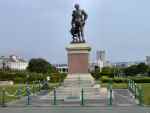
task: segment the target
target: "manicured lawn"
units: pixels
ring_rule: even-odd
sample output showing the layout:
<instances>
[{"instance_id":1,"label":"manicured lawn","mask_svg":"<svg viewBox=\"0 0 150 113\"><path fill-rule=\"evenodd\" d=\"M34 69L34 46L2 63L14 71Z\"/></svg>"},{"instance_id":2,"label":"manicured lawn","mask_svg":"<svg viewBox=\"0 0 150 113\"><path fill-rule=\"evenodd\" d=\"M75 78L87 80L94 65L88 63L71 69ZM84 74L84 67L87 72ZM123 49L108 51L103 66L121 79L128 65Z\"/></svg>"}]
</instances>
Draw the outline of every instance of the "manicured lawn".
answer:
<instances>
[{"instance_id":1,"label":"manicured lawn","mask_svg":"<svg viewBox=\"0 0 150 113\"><path fill-rule=\"evenodd\" d=\"M13 96L11 95L15 95L17 93L17 89L20 87L25 88L25 85L20 84L22 85L20 85L16 84L18 85L8 86L0 86L0 102L2 102L2 90L5 89L6 97L5 95L5 100L6 102L14 100L18 98L19 97ZM8 96L8 94L9 94L9 95Z\"/></svg>"},{"instance_id":2,"label":"manicured lawn","mask_svg":"<svg viewBox=\"0 0 150 113\"><path fill-rule=\"evenodd\" d=\"M145 83L141 84L143 88L144 92L144 102L146 105L150 105L150 83Z\"/></svg>"},{"instance_id":3,"label":"manicured lawn","mask_svg":"<svg viewBox=\"0 0 150 113\"><path fill-rule=\"evenodd\" d=\"M25 88L26 90L26 85L24 84L14 84L16 85L8 86L0 86L0 103L2 103L2 90L5 89L5 94L6 94L5 98L5 102L9 102L20 98L17 97L17 92L19 88L21 88L23 92L22 91L22 96L25 96L26 95ZM33 89L33 85L30 85L30 89L32 90L29 90L33 93L34 92L35 93L39 91L39 85L37 84L35 84ZM48 84L50 85L50 89L53 89L51 88L56 87L60 84L56 83L53 83L55 84ZM16 96L13 96L14 95Z\"/></svg>"},{"instance_id":4,"label":"manicured lawn","mask_svg":"<svg viewBox=\"0 0 150 113\"><path fill-rule=\"evenodd\" d=\"M113 87L112 85L113 89L127 89L127 84L125 83L113 83ZM107 83L101 83L101 87L108 87L109 84Z\"/></svg>"},{"instance_id":5,"label":"manicured lawn","mask_svg":"<svg viewBox=\"0 0 150 113\"><path fill-rule=\"evenodd\" d=\"M138 85L142 85L142 87L144 91L144 104L146 105L150 105L150 83L143 83ZM127 84L125 83L113 83L113 89L127 89ZM108 87L108 83L101 83L101 87Z\"/></svg>"}]
</instances>

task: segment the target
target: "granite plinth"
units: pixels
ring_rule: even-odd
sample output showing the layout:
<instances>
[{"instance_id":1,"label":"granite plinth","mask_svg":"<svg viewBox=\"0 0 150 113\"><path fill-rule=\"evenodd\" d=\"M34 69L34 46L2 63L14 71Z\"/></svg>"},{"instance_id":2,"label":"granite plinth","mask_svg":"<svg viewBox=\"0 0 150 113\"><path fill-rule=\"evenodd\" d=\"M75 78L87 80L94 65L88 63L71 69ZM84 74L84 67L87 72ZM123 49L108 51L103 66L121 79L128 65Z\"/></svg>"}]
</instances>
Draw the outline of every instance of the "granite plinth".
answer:
<instances>
[{"instance_id":1,"label":"granite plinth","mask_svg":"<svg viewBox=\"0 0 150 113\"><path fill-rule=\"evenodd\" d=\"M71 74L84 73L88 73L89 67L89 53L91 49L89 45L86 43L75 43L68 45L66 48L66 49L68 53L68 73Z\"/></svg>"}]
</instances>

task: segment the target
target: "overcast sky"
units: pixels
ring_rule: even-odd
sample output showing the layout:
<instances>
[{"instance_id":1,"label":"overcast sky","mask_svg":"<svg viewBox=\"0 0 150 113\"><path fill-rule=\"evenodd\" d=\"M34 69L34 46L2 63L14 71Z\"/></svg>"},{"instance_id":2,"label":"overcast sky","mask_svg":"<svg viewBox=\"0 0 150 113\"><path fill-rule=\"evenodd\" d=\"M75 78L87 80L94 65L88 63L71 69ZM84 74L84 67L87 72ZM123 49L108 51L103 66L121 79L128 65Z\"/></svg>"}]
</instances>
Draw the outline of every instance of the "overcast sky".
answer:
<instances>
[{"instance_id":1,"label":"overcast sky","mask_svg":"<svg viewBox=\"0 0 150 113\"><path fill-rule=\"evenodd\" d=\"M73 7L74 3L78 2L81 6L81 8L85 9L89 16L87 23L85 27L85 34L87 42L91 45L92 49L91 56L91 60L94 61L96 56L95 57L96 50L101 49L105 49L109 60L114 62L119 61L127 61L144 60L146 55L150 55L150 0L0 0L0 55L6 55L13 54L17 55L22 56L29 59L33 57L41 57L45 58L52 63L65 63L67 59L66 54L65 46L71 41L71 36L69 32L70 26L71 14Z\"/></svg>"}]
</instances>

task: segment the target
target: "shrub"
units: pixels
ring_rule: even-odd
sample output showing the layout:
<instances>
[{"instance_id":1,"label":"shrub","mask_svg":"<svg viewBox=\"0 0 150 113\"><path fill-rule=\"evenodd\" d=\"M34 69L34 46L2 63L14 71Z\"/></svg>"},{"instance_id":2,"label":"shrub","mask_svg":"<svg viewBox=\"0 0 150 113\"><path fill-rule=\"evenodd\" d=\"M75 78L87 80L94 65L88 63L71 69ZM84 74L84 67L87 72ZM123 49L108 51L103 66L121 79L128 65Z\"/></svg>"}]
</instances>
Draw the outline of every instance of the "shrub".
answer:
<instances>
[{"instance_id":1,"label":"shrub","mask_svg":"<svg viewBox=\"0 0 150 113\"><path fill-rule=\"evenodd\" d=\"M150 77L136 77L132 78L134 77L129 78L133 80L137 83L150 83Z\"/></svg>"},{"instance_id":2,"label":"shrub","mask_svg":"<svg viewBox=\"0 0 150 113\"><path fill-rule=\"evenodd\" d=\"M2 72L1 70L0 75L0 81L6 81L11 80L15 82L16 83L24 83L28 81L30 83L33 81L43 81L47 79L47 76L50 76L51 80L51 82L58 82L62 81L61 82L65 79L66 75L66 74L55 73L47 74L36 73L18 72ZM29 78L27 78L27 73L29 76Z\"/></svg>"},{"instance_id":3,"label":"shrub","mask_svg":"<svg viewBox=\"0 0 150 113\"><path fill-rule=\"evenodd\" d=\"M150 83L150 77L136 77L122 78L108 78L107 76L103 76L101 79L101 80L103 83L107 83L111 80L115 83L127 83L128 78L129 79L133 79L131 80L135 81L135 83Z\"/></svg>"}]
</instances>

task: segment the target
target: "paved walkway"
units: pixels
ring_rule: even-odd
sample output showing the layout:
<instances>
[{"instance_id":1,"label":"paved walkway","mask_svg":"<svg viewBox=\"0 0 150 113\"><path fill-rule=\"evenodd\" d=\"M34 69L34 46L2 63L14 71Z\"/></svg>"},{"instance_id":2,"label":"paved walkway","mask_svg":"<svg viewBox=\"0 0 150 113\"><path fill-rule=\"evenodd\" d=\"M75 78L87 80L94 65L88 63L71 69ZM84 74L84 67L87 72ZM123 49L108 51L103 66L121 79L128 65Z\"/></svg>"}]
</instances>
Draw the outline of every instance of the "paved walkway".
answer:
<instances>
[{"instance_id":1,"label":"paved walkway","mask_svg":"<svg viewBox=\"0 0 150 113\"><path fill-rule=\"evenodd\" d=\"M49 107L53 106L51 107L58 106L68 106L72 107L70 106L80 107L81 105L80 106L80 101L71 102L67 102L63 100L57 100L56 103L58 105L53 105L53 97L50 97L50 96L46 98L43 98L43 97L48 95L48 92L44 91L42 91L39 95L35 96L32 96L31 99L31 106L34 107ZM117 89L113 90L113 106L137 106L134 99L132 97L130 93L127 89ZM104 98L95 100L87 99L85 101L85 106L100 107L100 106L107 107L108 105L108 100L107 98ZM27 98L24 98L20 100L12 103L7 105L9 106L7 107L24 107L28 105L26 105L27 103Z\"/></svg>"},{"instance_id":2,"label":"paved walkway","mask_svg":"<svg viewBox=\"0 0 150 113\"><path fill-rule=\"evenodd\" d=\"M150 108L138 107L50 107L52 108L48 107L25 107L23 108L0 108L0 113L150 113Z\"/></svg>"},{"instance_id":3,"label":"paved walkway","mask_svg":"<svg viewBox=\"0 0 150 113\"><path fill-rule=\"evenodd\" d=\"M118 106L136 106L135 99L134 99L132 94L130 93L128 89L115 89L113 90L114 94L114 98L113 105Z\"/></svg>"},{"instance_id":4,"label":"paved walkway","mask_svg":"<svg viewBox=\"0 0 150 113\"><path fill-rule=\"evenodd\" d=\"M126 89L115 89L117 90L113 90L113 97L114 97L113 101L113 105L112 107L108 106L107 101L108 100L101 100L101 102L97 102L96 100L92 100L85 104L85 106L80 106L80 104L79 102L71 103L72 102L67 103L67 104L62 101L62 104L59 100L59 104L57 101L57 105L53 105L52 102L52 100L50 99L43 100L41 97L44 97L42 96L47 95L48 92L44 91L42 91L39 95L35 96L32 97L32 101L31 105L27 106L26 103L26 99L24 98L16 102L14 102L8 105L8 107L2 108L1 106L0 111L0 113L150 113L150 107L141 107L135 104L134 100L131 96L129 91Z\"/></svg>"}]
</instances>

